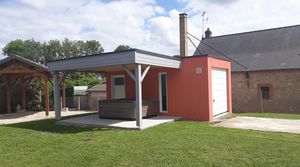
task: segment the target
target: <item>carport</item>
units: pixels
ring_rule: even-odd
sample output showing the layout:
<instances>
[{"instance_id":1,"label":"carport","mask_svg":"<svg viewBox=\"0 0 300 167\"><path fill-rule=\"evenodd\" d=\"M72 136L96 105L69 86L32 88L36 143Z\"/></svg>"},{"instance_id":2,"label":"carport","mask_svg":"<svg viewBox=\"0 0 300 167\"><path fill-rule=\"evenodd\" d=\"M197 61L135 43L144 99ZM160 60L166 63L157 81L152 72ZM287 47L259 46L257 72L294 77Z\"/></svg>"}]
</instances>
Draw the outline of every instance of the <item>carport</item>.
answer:
<instances>
[{"instance_id":1,"label":"carport","mask_svg":"<svg viewBox=\"0 0 300 167\"><path fill-rule=\"evenodd\" d=\"M6 100L6 107L7 113L11 113L13 110L12 105L13 107L13 86L19 83L21 92L20 90L19 96L21 97L21 107L26 110L26 103L28 100L26 95L26 91L30 85L35 81L44 82L44 90L45 96L44 100L45 104L45 114L48 115L49 113L49 88L48 83L51 82L52 75L48 70L46 66L32 61L17 55L12 55L4 59L0 60L0 79L4 80L5 84Z\"/></svg>"},{"instance_id":2,"label":"carport","mask_svg":"<svg viewBox=\"0 0 300 167\"><path fill-rule=\"evenodd\" d=\"M118 52L111 52L81 57L77 57L53 61L48 63L48 67L49 71L53 72L54 93L54 97L55 115L56 120L61 120L61 111L60 88L60 84L67 74L71 72L83 72L102 73L118 71L124 71L134 80L135 84L135 98L136 126L140 128L142 127L142 82L150 68L162 68L179 69L181 66L181 58L164 55L137 49L130 49L130 50ZM63 76L59 75L61 73L65 74Z\"/></svg>"}]
</instances>

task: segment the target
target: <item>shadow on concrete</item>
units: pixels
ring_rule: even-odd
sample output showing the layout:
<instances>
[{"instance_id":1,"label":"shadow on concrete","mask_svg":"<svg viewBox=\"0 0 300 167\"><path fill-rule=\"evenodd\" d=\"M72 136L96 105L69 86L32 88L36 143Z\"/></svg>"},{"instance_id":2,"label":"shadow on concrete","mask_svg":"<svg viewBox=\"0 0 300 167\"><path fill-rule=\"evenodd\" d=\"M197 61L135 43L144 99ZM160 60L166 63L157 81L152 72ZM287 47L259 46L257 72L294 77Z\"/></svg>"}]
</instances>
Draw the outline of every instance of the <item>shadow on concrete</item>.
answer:
<instances>
[{"instance_id":1,"label":"shadow on concrete","mask_svg":"<svg viewBox=\"0 0 300 167\"><path fill-rule=\"evenodd\" d=\"M3 125L1 126L16 128L20 128L38 131L45 132L54 133L67 134L78 133L88 131L112 131L112 129L103 128L85 127L78 127L72 126L58 125L54 119L48 119L44 120L41 120L28 122L5 125ZM65 117L62 119L66 119L83 116L83 115L78 115L76 116L71 116ZM84 115L89 115L90 114L86 114Z\"/></svg>"},{"instance_id":2,"label":"shadow on concrete","mask_svg":"<svg viewBox=\"0 0 300 167\"><path fill-rule=\"evenodd\" d=\"M20 118L31 115L37 114L38 112L27 111L23 111L21 112L5 113L1 113L0 115L0 119L2 120L9 119L13 119Z\"/></svg>"}]
</instances>

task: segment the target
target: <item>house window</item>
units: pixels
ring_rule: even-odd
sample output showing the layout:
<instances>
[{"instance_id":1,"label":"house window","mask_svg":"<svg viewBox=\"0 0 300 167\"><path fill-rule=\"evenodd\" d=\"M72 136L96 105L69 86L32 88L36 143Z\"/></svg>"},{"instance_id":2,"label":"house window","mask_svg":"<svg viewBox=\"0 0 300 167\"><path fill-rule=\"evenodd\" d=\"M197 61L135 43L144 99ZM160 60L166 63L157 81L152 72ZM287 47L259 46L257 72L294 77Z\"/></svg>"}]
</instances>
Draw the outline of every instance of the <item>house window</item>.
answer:
<instances>
[{"instance_id":1,"label":"house window","mask_svg":"<svg viewBox=\"0 0 300 167\"><path fill-rule=\"evenodd\" d=\"M266 86L262 86L261 89L261 98L264 99L270 99L270 88Z\"/></svg>"},{"instance_id":2,"label":"house window","mask_svg":"<svg viewBox=\"0 0 300 167\"><path fill-rule=\"evenodd\" d=\"M120 85L120 86L124 85L124 77L117 77L119 78L114 78L114 84L116 85Z\"/></svg>"},{"instance_id":3,"label":"house window","mask_svg":"<svg viewBox=\"0 0 300 167\"><path fill-rule=\"evenodd\" d=\"M166 73L159 73L159 98L160 108L160 112L167 112L168 108L167 103L167 75Z\"/></svg>"}]
</instances>

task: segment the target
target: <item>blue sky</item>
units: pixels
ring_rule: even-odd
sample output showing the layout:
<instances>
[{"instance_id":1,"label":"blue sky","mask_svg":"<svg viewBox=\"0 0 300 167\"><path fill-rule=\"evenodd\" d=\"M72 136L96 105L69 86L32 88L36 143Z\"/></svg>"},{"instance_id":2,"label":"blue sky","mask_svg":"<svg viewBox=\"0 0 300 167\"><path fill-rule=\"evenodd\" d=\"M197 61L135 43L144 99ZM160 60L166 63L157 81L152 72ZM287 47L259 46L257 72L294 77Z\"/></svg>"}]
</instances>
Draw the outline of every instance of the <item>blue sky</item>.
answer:
<instances>
[{"instance_id":1,"label":"blue sky","mask_svg":"<svg viewBox=\"0 0 300 167\"><path fill-rule=\"evenodd\" d=\"M202 34L202 12L206 10L208 19L205 25L205 28L209 27L213 32L213 36L277 27L300 24L300 6L298 0L273 0L271 6L269 0L120 0L116 1L102 0L50 0L0 0L0 50L10 41L16 39L35 39L43 42L53 39L62 39L67 38L75 40L96 40L100 41L106 51L111 51L120 44L126 44L132 47L170 55L178 54L179 50L178 25L178 14L182 12L188 13L188 26L189 32L200 38ZM189 48L189 54L192 54L195 49L190 43ZM4 57L0 53L0 58Z\"/></svg>"},{"instance_id":2,"label":"blue sky","mask_svg":"<svg viewBox=\"0 0 300 167\"><path fill-rule=\"evenodd\" d=\"M179 10L183 8L184 6L184 4L179 2L180 1L172 0L158 0L157 2L160 6L164 7L167 11L169 11L175 8L175 9L179 9Z\"/></svg>"}]
</instances>

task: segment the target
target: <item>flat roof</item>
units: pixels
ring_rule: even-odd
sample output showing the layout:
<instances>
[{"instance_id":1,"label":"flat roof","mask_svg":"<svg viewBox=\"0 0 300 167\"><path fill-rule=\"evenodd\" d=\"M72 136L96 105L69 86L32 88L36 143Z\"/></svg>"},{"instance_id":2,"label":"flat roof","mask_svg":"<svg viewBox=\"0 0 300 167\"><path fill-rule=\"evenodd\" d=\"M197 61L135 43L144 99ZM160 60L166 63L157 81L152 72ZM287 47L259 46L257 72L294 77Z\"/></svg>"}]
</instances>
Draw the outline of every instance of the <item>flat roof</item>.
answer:
<instances>
[{"instance_id":1,"label":"flat roof","mask_svg":"<svg viewBox=\"0 0 300 167\"><path fill-rule=\"evenodd\" d=\"M100 70L106 67L112 67L124 65L135 64L149 65L154 66L172 68L180 68L181 62L181 58L175 57L143 50L137 49L128 49L130 50L114 52L109 52L85 56L68 58L64 59L56 60L48 62L48 70L52 72L59 71L87 71L91 70L91 69L95 71Z\"/></svg>"}]
</instances>

